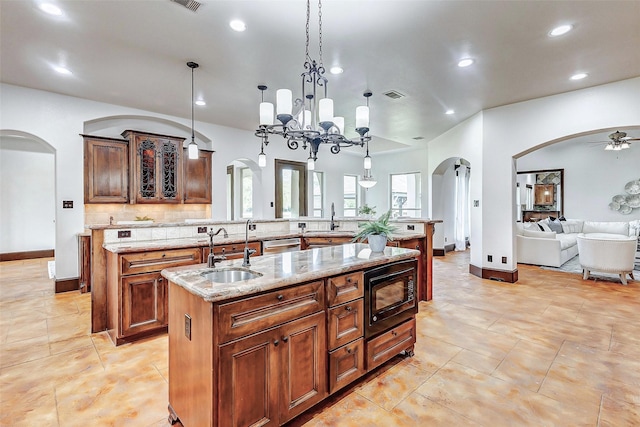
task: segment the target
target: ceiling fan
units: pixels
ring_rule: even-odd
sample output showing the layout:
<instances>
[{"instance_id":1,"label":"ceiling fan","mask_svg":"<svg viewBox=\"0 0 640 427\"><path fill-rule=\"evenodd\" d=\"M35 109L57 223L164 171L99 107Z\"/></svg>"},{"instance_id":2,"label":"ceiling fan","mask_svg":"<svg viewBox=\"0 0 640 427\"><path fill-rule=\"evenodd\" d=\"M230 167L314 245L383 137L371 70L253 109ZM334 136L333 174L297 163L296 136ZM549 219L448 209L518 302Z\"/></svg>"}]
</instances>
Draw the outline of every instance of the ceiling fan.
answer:
<instances>
[{"instance_id":1,"label":"ceiling fan","mask_svg":"<svg viewBox=\"0 0 640 427\"><path fill-rule=\"evenodd\" d=\"M640 141L640 138L635 138L627 136L627 133L622 131L616 131L607 136L611 141L606 141L606 145L604 149L609 150L618 151L626 149L630 147L630 141Z\"/></svg>"}]
</instances>

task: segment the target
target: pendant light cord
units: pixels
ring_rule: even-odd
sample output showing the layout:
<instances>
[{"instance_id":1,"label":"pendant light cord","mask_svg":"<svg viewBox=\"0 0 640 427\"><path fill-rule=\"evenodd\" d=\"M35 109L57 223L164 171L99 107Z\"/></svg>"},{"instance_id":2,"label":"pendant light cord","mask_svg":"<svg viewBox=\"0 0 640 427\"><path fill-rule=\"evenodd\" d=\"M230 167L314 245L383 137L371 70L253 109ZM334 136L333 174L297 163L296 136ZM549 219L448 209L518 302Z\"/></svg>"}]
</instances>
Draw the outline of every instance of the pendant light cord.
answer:
<instances>
[{"instance_id":1,"label":"pendant light cord","mask_svg":"<svg viewBox=\"0 0 640 427\"><path fill-rule=\"evenodd\" d=\"M192 143L194 143L194 70L195 66L191 68L192 73L191 90L191 106L192 136Z\"/></svg>"}]
</instances>

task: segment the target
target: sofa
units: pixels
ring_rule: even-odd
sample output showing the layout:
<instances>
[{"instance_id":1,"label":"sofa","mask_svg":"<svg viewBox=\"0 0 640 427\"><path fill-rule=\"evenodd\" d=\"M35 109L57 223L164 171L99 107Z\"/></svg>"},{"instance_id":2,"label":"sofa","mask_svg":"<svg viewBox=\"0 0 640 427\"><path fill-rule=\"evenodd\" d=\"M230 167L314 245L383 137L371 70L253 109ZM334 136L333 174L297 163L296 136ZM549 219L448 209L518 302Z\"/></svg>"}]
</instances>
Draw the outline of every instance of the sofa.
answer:
<instances>
[{"instance_id":1,"label":"sofa","mask_svg":"<svg viewBox=\"0 0 640 427\"><path fill-rule=\"evenodd\" d=\"M604 238L619 236L638 236L639 227L638 221L624 222L610 222L588 221L576 219L570 219L562 220L549 218L533 223L516 223L517 255L517 262L521 263L556 267L560 267L564 263L578 254L577 236L582 235Z\"/></svg>"}]
</instances>

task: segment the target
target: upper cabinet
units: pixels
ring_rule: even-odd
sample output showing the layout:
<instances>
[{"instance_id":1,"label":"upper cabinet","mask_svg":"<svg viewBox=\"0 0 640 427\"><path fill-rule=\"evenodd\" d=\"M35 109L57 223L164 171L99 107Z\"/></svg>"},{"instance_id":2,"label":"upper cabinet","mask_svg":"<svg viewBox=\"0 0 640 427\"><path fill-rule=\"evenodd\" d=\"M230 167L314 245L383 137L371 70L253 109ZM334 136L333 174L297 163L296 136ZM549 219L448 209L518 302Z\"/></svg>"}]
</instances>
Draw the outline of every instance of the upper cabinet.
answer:
<instances>
[{"instance_id":1,"label":"upper cabinet","mask_svg":"<svg viewBox=\"0 0 640 427\"><path fill-rule=\"evenodd\" d=\"M131 181L131 197L135 203L181 203L183 198L182 173L183 142L184 138L153 134L127 130L121 134L130 141Z\"/></svg>"},{"instance_id":2,"label":"upper cabinet","mask_svg":"<svg viewBox=\"0 0 640 427\"><path fill-rule=\"evenodd\" d=\"M84 135L84 197L85 203L129 203L129 142L125 140Z\"/></svg>"},{"instance_id":3,"label":"upper cabinet","mask_svg":"<svg viewBox=\"0 0 640 427\"><path fill-rule=\"evenodd\" d=\"M141 204L162 203L177 204L182 203L207 204L212 202L212 152L200 151L198 159L190 160L183 148L184 138L129 130L122 132L124 139L110 138L82 135L84 139L84 172L85 204L96 203L124 203Z\"/></svg>"},{"instance_id":4,"label":"upper cabinet","mask_svg":"<svg viewBox=\"0 0 640 427\"><path fill-rule=\"evenodd\" d=\"M183 156L184 160L183 164L184 170L184 203L204 204L212 202L212 180L211 176L212 170L212 152L199 150L197 159L188 159L187 150L184 150Z\"/></svg>"}]
</instances>

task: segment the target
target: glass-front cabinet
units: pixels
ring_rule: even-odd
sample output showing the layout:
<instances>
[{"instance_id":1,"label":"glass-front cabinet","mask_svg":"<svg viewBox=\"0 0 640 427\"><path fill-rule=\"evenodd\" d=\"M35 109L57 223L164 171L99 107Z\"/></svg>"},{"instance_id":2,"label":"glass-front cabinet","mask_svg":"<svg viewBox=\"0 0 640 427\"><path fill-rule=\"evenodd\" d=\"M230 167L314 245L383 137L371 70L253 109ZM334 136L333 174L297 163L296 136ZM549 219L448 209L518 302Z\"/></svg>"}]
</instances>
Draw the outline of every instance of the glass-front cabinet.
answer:
<instances>
[{"instance_id":1,"label":"glass-front cabinet","mask_svg":"<svg viewBox=\"0 0 640 427\"><path fill-rule=\"evenodd\" d=\"M133 171L131 182L131 196L134 203L181 203L183 198L182 174L183 160L183 144L184 138L153 134L127 130L121 134L130 141L131 148L130 152L131 156L130 161Z\"/></svg>"}]
</instances>

